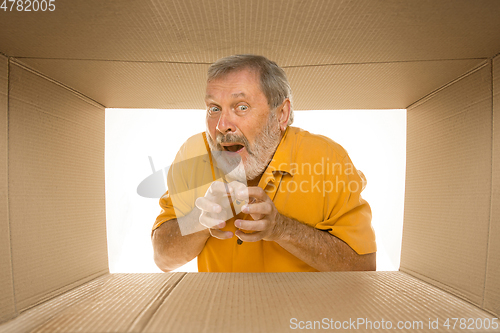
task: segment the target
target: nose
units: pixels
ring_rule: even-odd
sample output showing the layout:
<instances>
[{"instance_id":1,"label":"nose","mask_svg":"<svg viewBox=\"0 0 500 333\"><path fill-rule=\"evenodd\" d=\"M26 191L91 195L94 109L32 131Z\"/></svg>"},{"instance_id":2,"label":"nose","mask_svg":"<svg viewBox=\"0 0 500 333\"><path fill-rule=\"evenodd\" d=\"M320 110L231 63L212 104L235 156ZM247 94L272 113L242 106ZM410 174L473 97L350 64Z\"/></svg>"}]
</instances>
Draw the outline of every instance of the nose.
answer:
<instances>
[{"instance_id":1,"label":"nose","mask_svg":"<svg viewBox=\"0 0 500 333\"><path fill-rule=\"evenodd\" d=\"M222 110L219 118L218 121L216 128L220 133L225 134L231 132L235 132L236 130L236 126L232 118L232 114L230 110Z\"/></svg>"}]
</instances>

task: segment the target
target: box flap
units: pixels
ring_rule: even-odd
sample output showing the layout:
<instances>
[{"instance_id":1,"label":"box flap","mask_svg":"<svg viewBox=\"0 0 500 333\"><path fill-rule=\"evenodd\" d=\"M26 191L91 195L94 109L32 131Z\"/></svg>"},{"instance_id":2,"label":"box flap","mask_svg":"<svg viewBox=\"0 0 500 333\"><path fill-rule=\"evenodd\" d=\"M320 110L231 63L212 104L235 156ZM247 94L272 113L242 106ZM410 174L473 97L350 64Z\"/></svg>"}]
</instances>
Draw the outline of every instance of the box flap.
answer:
<instances>
[{"instance_id":1,"label":"box flap","mask_svg":"<svg viewBox=\"0 0 500 333\"><path fill-rule=\"evenodd\" d=\"M287 69L301 69L300 85L293 83L298 109L404 108L422 96L413 97L423 89L423 94L440 86L443 78L455 66L454 62L486 60L500 51L500 4L497 0L385 1L359 0L334 1L240 0L235 1L215 0L208 4L195 0L179 0L146 2L130 1L74 0L69 3L55 2L55 11L32 13L0 10L0 52L28 62L36 69L93 98L107 107L199 108L195 89L200 81L192 80L195 71L204 77L205 72L198 69L224 56L244 53L263 54ZM318 86L315 82L329 82L324 73L325 68L341 77L338 84L319 86L323 93L320 98L308 94ZM447 62L429 73L427 61ZM167 67L167 80L160 72L150 77L151 72L163 70L159 63ZM177 72L168 71L168 66L178 66ZM68 74L62 76L62 68L69 68ZM418 74L411 78L406 76L409 72ZM383 66L390 63L401 66ZM344 87L343 80L349 80Z\"/></svg>"},{"instance_id":2,"label":"box flap","mask_svg":"<svg viewBox=\"0 0 500 333\"><path fill-rule=\"evenodd\" d=\"M407 149L405 205L401 262L401 270L414 275L464 297L478 305L482 304L485 275L490 212L491 174L491 138L492 132L491 68L488 64L409 108L407 112Z\"/></svg>"},{"instance_id":3,"label":"box flap","mask_svg":"<svg viewBox=\"0 0 500 333\"><path fill-rule=\"evenodd\" d=\"M485 288L484 308L500 316L500 55L493 59L493 144L492 177L492 195L490 225L490 235L488 241L488 255Z\"/></svg>"},{"instance_id":4,"label":"box flap","mask_svg":"<svg viewBox=\"0 0 500 333\"><path fill-rule=\"evenodd\" d=\"M9 78L9 210L15 295L19 311L85 282L108 272L106 236L104 181L104 108L84 97L28 69L11 62Z\"/></svg>"},{"instance_id":5,"label":"box flap","mask_svg":"<svg viewBox=\"0 0 500 333\"><path fill-rule=\"evenodd\" d=\"M206 75L209 64L195 64L156 62L149 63L133 62L110 62L106 61L34 59L22 59L22 62L44 73L50 73L50 77L65 84L99 102L109 108L150 108L173 109L205 109L204 99L205 95Z\"/></svg>"},{"instance_id":6,"label":"box flap","mask_svg":"<svg viewBox=\"0 0 500 333\"><path fill-rule=\"evenodd\" d=\"M401 272L333 272L329 273L188 273L161 306L143 331L147 332L287 332L306 327L308 321L315 326L315 331L345 328L358 332L367 332L384 331L380 325L383 319L386 324L390 321L392 326L388 331L396 330L398 322L408 325L422 325L419 329L415 326L407 331L429 331L429 321L439 320L439 328L431 332L450 332L443 325L447 317L477 318L481 321L492 316L478 308L449 294Z\"/></svg>"},{"instance_id":7,"label":"box flap","mask_svg":"<svg viewBox=\"0 0 500 333\"><path fill-rule=\"evenodd\" d=\"M116 274L106 275L25 312L15 319L0 326L0 332L177 332L288 332L311 325L316 331L325 330L367 332L383 331L482 332L500 332L500 329L484 330L483 324L492 325L492 315L452 295L401 272L331 272L325 273L180 273L154 274ZM451 318L474 318L474 325L462 330Z\"/></svg>"},{"instance_id":8,"label":"box flap","mask_svg":"<svg viewBox=\"0 0 500 333\"><path fill-rule=\"evenodd\" d=\"M8 154L7 150L8 142L8 59L0 55L0 282L0 322L10 319L16 314L12 273L11 250L9 221L8 206L8 177L7 162Z\"/></svg>"},{"instance_id":9,"label":"box flap","mask_svg":"<svg viewBox=\"0 0 500 333\"><path fill-rule=\"evenodd\" d=\"M473 59L451 61L427 61L357 64L345 64L341 66L318 66L285 68L293 90L295 103L294 108L301 110L369 109L381 109L406 108L415 101L481 64L485 60Z\"/></svg>"},{"instance_id":10,"label":"box flap","mask_svg":"<svg viewBox=\"0 0 500 333\"><path fill-rule=\"evenodd\" d=\"M185 273L170 273L166 274L108 274L27 311L14 320L0 326L0 332L121 332L140 332L156 310L159 305L168 295Z\"/></svg>"},{"instance_id":11,"label":"box flap","mask_svg":"<svg viewBox=\"0 0 500 333\"><path fill-rule=\"evenodd\" d=\"M311 0L307 2L280 0L270 2L265 0L237 1L214 0L207 4L194 0L157 1L148 3L129 0L112 1L88 0L74 0L69 3L55 2L55 11L21 12L15 10L1 11L0 30L0 52L15 57L185 63L210 63L225 55L250 52L269 56L283 66L302 66L324 64L391 62L420 60L486 58L494 56L500 50L500 6L496 0L442 0L438 2L428 2L397 0L389 1L356 0L336 1Z\"/></svg>"},{"instance_id":12,"label":"box flap","mask_svg":"<svg viewBox=\"0 0 500 333\"><path fill-rule=\"evenodd\" d=\"M297 67L285 67L294 95L294 110L346 109L380 109L405 108L415 101L482 63L483 59L467 59L451 61L427 61L357 64ZM66 84L108 107L117 108L129 107L136 108L166 108L205 109L204 101L206 74L209 64L194 64L155 62L151 63L61 60L43 59L22 59L24 63L45 73L50 73L51 77Z\"/></svg>"}]
</instances>

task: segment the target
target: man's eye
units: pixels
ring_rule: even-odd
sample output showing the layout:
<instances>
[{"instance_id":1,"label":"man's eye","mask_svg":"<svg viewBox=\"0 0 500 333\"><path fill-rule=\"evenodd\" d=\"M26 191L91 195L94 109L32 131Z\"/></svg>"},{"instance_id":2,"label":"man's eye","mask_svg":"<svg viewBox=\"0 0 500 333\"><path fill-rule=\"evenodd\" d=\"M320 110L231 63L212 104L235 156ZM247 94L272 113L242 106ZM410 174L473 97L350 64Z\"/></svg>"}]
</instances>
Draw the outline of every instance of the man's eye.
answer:
<instances>
[{"instance_id":1,"label":"man's eye","mask_svg":"<svg viewBox=\"0 0 500 333\"><path fill-rule=\"evenodd\" d=\"M215 106L213 106L209 108L209 112L212 113L221 111L220 110L220 108Z\"/></svg>"},{"instance_id":2,"label":"man's eye","mask_svg":"<svg viewBox=\"0 0 500 333\"><path fill-rule=\"evenodd\" d=\"M238 108L238 110L242 111L246 111L248 108L248 106L244 105L239 105Z\"/></svg>"}]
</instances>

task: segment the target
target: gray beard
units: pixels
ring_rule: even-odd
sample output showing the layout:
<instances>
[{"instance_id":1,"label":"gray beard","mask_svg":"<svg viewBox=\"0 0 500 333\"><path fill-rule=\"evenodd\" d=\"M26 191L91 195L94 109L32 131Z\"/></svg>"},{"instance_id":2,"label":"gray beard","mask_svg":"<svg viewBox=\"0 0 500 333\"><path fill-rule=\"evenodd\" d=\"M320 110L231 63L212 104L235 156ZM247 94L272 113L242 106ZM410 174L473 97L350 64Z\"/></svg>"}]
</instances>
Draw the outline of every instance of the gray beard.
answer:
<instances>
[{"instance_id":1,"label":"gray beard","mask_svg":"<svg viewBox=\"0 0 500 333\"><path fill-rule=\"evenodd\" d=\"M279 144L281 137L281 132L276 117L275 112L271 111L267 122L263 127L261 131L256 137L255 143L252 146L243 135L239 136L231 136L230 140L225 140L222 134L218 132L215 144L206 129L207 140L216 160L221 160L218 156L217 152L222 152L222 156L224 151L220 143L223 142L243 142L248 153L247 161L244 163L240 160L227 161L225 158L223 163L219 163L222 167L222 171L228 174L231 169L236 178L243 178L243 172L246 176L246 180L253 180L262 174L271 160ZM238 162L238 166L234 165Z\"/></svg>"}]
</instances>

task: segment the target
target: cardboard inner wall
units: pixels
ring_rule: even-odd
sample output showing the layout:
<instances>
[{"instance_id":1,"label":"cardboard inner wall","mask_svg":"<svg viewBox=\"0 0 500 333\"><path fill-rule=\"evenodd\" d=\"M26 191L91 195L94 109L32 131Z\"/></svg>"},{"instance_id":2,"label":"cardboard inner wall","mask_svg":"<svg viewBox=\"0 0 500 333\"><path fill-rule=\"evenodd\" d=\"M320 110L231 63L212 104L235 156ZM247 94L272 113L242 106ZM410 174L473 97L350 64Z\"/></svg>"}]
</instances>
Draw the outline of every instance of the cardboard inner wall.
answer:
<instances>
[{"instance_id":1,"label":"cardboard inner wall","mask_svg":"<svg viewBox=\"0 0 500 333\"><path fill-rule=\"evenodd\" d=\"M16 63L11 61L9 77L9 126L8 148L9 160L9 211L15 298L18 312L62 292L108 272L105 215L104 170L104 107L57 83Z\"/></svg>"},{"instance_id":2,"label":"cardboard inner wall","mask_svg":"<svg viewBox=\"0 0 500 333\"><path fill-rule=\"evenodd\" d=\"M368 325L350 326L347 330L337 326L335 331L364 332L451 332L442 324L438 329L427 330L430 319L444 323L447 318L474 318L479 321L491 323L492 315L469 303L403 272L334 272L314 273L310 272L294 273L178 273L107 274L24 312L17 318L0 326L1 333L22 332L38 333L47 332L177 332L289 332L293 330L291 319L323 321L325 317L340 322L358 322L360 318ZM382 320L392 322L392 329L375 329L368 323ZM409 330L395 329L398 321L421 322ZM466 332L484 332L484 330L469 327ZM333 331L333 323L330 329L322 327L326 331ZM323 331L316 326L314 332Z\"/></svg>"},{"instance_id":3,"label":"cardboard inner wall","mask_svg":"<svg viewBox=\"0 0 500 333\"><path fill-rule=\"evenodd\" d=\"M77 61L61 59L22 59L28 66L46 74L53 79L66 85L103 104L109 108L148 108L171 109L204 109L205 86L206 74L209 64L178 63L153 62L149 63L135 62L111 61L77 60Z\"/></svg>"},{"instance_id":4,"label":"cardboard inner wall","mask_svg":"<svg viewBox=\"0 0 500 333\"><path fill-rule=\"evenodd\" d=\"M493 147L492 170L492 195L491 208L490 235L488 243L488 249L487 266L485 288L485 297L483 307L488 310L500 316L500 55L493 59Z\"/></svg>"},{"instance_id":5,"label":"cardboard inner wall","mask_svg":"<svg viewBox=\"0 0 500 333\"><path fill-rule=\"evenodd\" d=\"M479 65L482 61L474 58L454 61L400 62L384 63L348 64L341 66L317 66L284 68L294 90L294 108L298 110L321 110L352 109L354 105L358 109L388 109L396 107L404 109L410 104Z\"/></svg>"},{"instance_id":6,"label":"cardboard inner wall","mask_svg":"<svg viewBox=\"0 0 500 333\"><path fill-rule=\"evenodd\" d=\"M161 304L186 273L167 273L163 274L151 273L149 274L106 274L63 294L26 311L14 320L0 326L0 333L21 332L39 333L44 332L143 332L142 329L151 318Z\"/></svg>"},{"instance_id":7,"label":"cardboard inner wall","mask_svg":"<svg viewBox=\"0 0 500 333\"><path fill-rule=\"evenodd\" d=\"M386 320L395 323L399 321L422 321L425 325L423 330L403 330L407 332L426 331L429 318L440 318L440 323L453 316L461 318L488 318L489 314L466 302L402 272L325 272L320 274L314 273L273 273L269 274L249 273L245 274L229 273L188 273L170 294L168 300L161 305L142 332L290 332L291 319L320 321L324 318L333 318L341 322L362 317L367 321ZM376 332L380 330L360 326L356 329L339 329L343 332ZM431 330L431 332L445 332L450 331L441 326L442 330ZM397 331L395 326L383 332ZM315 332L323 331L316 326Z\"/></svg>"},{"instance_id":8,"label":"cardboard inner wall","mask_svg":"<svg viewBox=\"0 0 500 333\"><path fill-rule=\"evenodd\" d=\"M479 65L485 59L462 59L451 61L430 61L304 66L283 66L294 92L294 109L299 110L372 109L405 108L410 104ZM105 105L114 108L167 108L205 109L204 100L206 73L209 64L183 63L103 61L58 59L30 59L21 60L31 67Z\"/></svg>"},{"instance_id":9,"label":"cardboard inner wall","mask_svg":"<svg viewBox=\"0 0 500 333\"><path fill-rule=\"evenodd\" d=\"M409 108L407 112L407 170L401 270L461 296L481 306L484 292L490 221L491 187L492 109L491 86L491 66L489 61L483 66L459 79Z\"/></svg>"},{"instance_id":10,"label":"cardboard inner wall","mask_svg":"<svg viewBox=\"0 0 500 333\"><path fill-rule=\"evenodd\" d=\"M7 58L0 55L0 322L7 320L15 315L15 311L13 287L12 273L11 252L8 210L8 175L7 166L8 156L7 152L8 114L7 110L8 106L8 62Z\"/></svg>"},{"instance_id":11,"label":"cardboard inner wall","mask_svg":"<svg viewBox=\"0 0 500 333\"><path fill-rule=\"evenodd\" d=\"M268 0L237 1L215 0L207 4L198 0L142 1L124 0L120 1L80 0L60 5L49 15L28 16L24 13L7 12L0 20L0 52L19 59L31 67L110 108L203 108L204 84L207 66L215 60L231 54L253 53L265 55L286 69L296 97L295 110L403 108L466 72L500 51L500 7L497 0L389 1L357 0L335 1L313 0L306 1ZM244 25L240 14L235 13L245 13Z\"/></svg>"}]
</instances>

